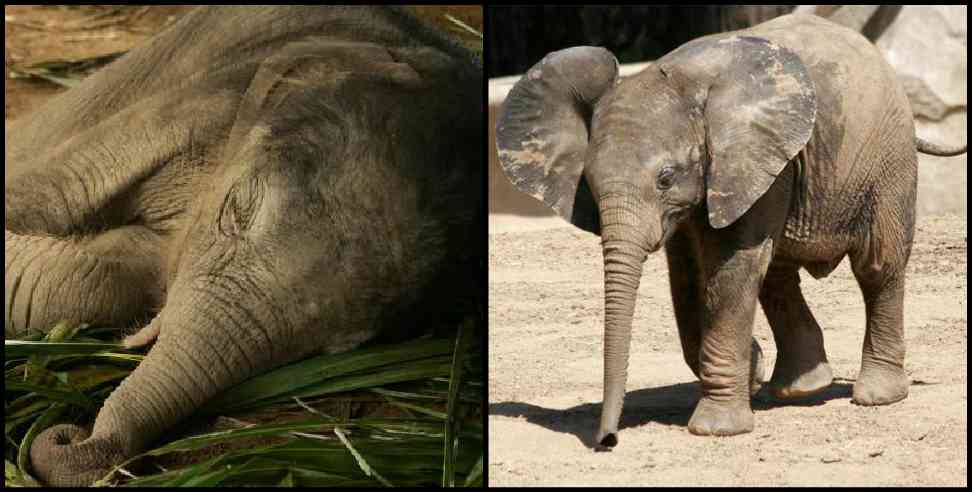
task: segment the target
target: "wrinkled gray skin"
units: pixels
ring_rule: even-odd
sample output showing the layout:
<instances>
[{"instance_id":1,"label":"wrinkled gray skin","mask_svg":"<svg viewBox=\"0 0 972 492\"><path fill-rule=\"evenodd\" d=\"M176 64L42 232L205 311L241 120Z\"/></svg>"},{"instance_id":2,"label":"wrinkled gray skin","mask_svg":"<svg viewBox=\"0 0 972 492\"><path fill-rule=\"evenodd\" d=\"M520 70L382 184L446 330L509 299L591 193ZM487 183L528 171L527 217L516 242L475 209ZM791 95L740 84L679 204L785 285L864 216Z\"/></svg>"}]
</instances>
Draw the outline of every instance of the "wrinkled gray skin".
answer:
<instances>
[{"instance_id":1,"label":"wrinkled gray skin","mask_svg":"<svg viewBox=\"0 0 972 492\"><path fill-rule=\"evenodd\" d=\"M632 77L618 79L616 59L602 48L578 47L552 53L528 71L511 91L498 122L497 143L503 171L519 189L539 199L576 226L602 236L605 276L604 402L597 440L602 446L615 446L624 393L635 298L646 255L665 245L676 319L686 362L701 380L702 396L687 427L698 435L732 435L752 431L754 423L749 399L762 380L760 352L751 335L756 304L761 304L773 331L779 354L768 388L779 399L802 397L821 391L832 382L820 328L800 292L798 269L805 268L818 279L827 275L848 255L866 303L867 321L861 369L853 390L855 404L884 405L906 398L909 382L905 373L902 316L905 269L913 240L917 150L947 154L965 150L936 147L916 139L909 104L891 68L872 44L856 32L817 17L787 15L749 29L703 37L683 45Z\"/></svg>"},{"instance_id":2,"label":"wrinkled gray skin","mask_svg":"<svg viewBox=\"0 0 972 492\"><path fill-rule=\"evenodd\" d=\"M85 485L104 475L111 467L136 454L215 395L255 375L314 353L346 351L378 334L393 319L396 327L420 315L429 294L447 292L479 262L482 164L482 69L475 57L394 7L200 7L137 49L8 129L5 140L5 337L13 338L48 329L59 320L121 326L152 320L126 342L130 347L156 342L146 358L106 401L89 433L75 426L58 426L41 434L29 452L35 473L49 485Z\"/></svg>"}]
</instances>

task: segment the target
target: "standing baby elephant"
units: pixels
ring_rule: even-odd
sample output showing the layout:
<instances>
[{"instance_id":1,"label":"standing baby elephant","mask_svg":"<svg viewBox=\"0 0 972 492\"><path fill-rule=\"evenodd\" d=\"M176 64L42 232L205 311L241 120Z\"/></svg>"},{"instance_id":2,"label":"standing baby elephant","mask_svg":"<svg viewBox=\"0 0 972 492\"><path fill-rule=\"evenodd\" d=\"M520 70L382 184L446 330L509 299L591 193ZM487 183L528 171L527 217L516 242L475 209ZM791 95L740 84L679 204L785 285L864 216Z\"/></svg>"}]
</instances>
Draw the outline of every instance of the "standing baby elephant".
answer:
<instances>
[{"instance_id":1,"label":"standing baby elephant","mask_svg":"<svg viewBox=\"0 0 972 492\"><path fill-rule=\"evenodd\" d=\"M482 69L478 58L398 9L381 7L203 7L7 130L5 143L5 335L9 338L46 330L60 320L122 327L158 315L125 343L131 347L156 342L142 363L105 402L90 433L67 424L49 429L36 439L30 451L33 470L51 485L86 485L138 452L220 392L261 373L319 351L338 352L352 348L391 326L403 326L456 292L482 261Z\"/></svg>"},{"instance_id":2,"label":"standing baby elephant","mask_svg":"<svg viewBox=\"0 0 972 492\"><path fill-rule=\"evenodd\" d=\"M965 151L934 146L916 138L908 99L878 49L860 34L817 17L789 15L743 30L704 37L685 44L632 77L620 80L616 59L604 49L581 46L552 53L528 71L509 94L498 123L497 142L502 168L517 188L541 200L577 227L602 236L605 278L604 400L597 442L614 447L625 387L635 297L646 255L665 245L676 319L686 362L701 380L702 397L688 425L691 433L703 435L735 435L753 430L750 396L759 385L761 365L750 336L758 299L773 329L778 355L769 390L781 399L818 393L832 382L820 330L800 291L798 270L801 266L818 278L828 275L847 254L866 302L867 323L861 370L854 387L853 402L863 405L886 405L907 397L902 318L905 269L912 243L916 189L916 150L943 156Z\"/></svg>"}]
</instances>

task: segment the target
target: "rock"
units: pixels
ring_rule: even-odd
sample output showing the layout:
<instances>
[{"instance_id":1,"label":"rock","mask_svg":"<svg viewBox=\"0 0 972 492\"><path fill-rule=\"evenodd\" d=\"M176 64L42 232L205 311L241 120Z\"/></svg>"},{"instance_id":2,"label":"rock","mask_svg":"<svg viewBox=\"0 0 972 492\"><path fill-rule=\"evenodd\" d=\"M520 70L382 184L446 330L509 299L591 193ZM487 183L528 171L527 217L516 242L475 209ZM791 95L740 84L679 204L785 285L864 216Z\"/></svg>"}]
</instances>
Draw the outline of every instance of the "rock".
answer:
<instances>
[{"instance_id":1,"label":"rock","mask_svg":"<svg viewBox=\"0 0 972 492\"><path fill-rule=\"evenodd\" d=\"M962 106L949 106L920 78L907 75L899 74L898 78L904 88L912 107L915 117L933 121L940 121L945 118L947 112L951 110L960 109Z\"/></svg>"},{"instance_id":2,"label":"rock","mask_svg":"<svg viewBox=\"0 0 972 492\"><path fill-rule=\"evenodd\" d=\"M927 140L950 145L960 145L967 142L967 5L949 6L905 6L876 42L902 80L914 110L918 135ZM944 158L919 154L918 215L952 213L967 216L967 156Z\"/></svg>"}]
</instances>

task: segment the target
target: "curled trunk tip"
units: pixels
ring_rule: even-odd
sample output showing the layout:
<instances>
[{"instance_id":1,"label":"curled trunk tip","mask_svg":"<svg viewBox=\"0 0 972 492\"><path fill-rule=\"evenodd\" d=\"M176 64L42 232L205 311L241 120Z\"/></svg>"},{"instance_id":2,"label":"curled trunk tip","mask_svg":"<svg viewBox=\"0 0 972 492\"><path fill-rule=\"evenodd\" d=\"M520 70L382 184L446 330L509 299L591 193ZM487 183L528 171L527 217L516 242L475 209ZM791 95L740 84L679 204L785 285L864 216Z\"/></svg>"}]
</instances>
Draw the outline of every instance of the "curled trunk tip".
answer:
<instances>
[{"instance_id":1,"label":"curled trunk tip","mask_svg":"<svg viewBox=\"0 0 972 492\"><path fill-rule=\"evenodd\" d=\"M30 461L34 473L44 484L56 487L72 487L87 486L106 475L112 468L126 459L120 446L102 439L92 438L87 430L73 425L56 425L42 432L33 442L30 449Z\"/></svg>"}]
</instances>

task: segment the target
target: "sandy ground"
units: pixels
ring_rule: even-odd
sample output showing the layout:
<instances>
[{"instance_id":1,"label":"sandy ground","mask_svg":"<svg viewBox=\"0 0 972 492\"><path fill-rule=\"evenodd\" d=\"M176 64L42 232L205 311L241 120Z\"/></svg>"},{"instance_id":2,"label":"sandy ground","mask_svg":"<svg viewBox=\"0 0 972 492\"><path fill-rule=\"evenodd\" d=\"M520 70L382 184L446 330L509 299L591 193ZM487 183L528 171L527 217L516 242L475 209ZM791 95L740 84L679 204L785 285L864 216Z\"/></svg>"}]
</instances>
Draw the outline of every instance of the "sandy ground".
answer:
<instances>
[{"instance_id":1,"label":"sandy ground","mask_svg":"<svg viewBox=\"0 0 972 492\"><path fill-rule=\"evenodd\" d=\"M572 228L510 232L530 228L531 221L504 218L491 220L498 229L489 238L489 324L490 328L489 485L967 485L967 220L955 217L921 217L910 263L906 300L907 370L913 382L908 399L887 407L865 408L850 404L851 389L860 364L865 318L863 300L846 260L828 278L818 281L803 273L804 294L823 329L829 359L837 380L827 392L800 405L776 406L759 393L754 401L755 432L730 438L693 437L685 428L698 398L699 385L683 361L672 311L664 254L654 254L647 259L636 311L627 395L619 446L611 452L595 452L591 447L599 416L602 386L602 262L599 238ZM769 377L776 353L770 328L760 310L754 330L764 352Z\"/></svg>"}]
</instances>

